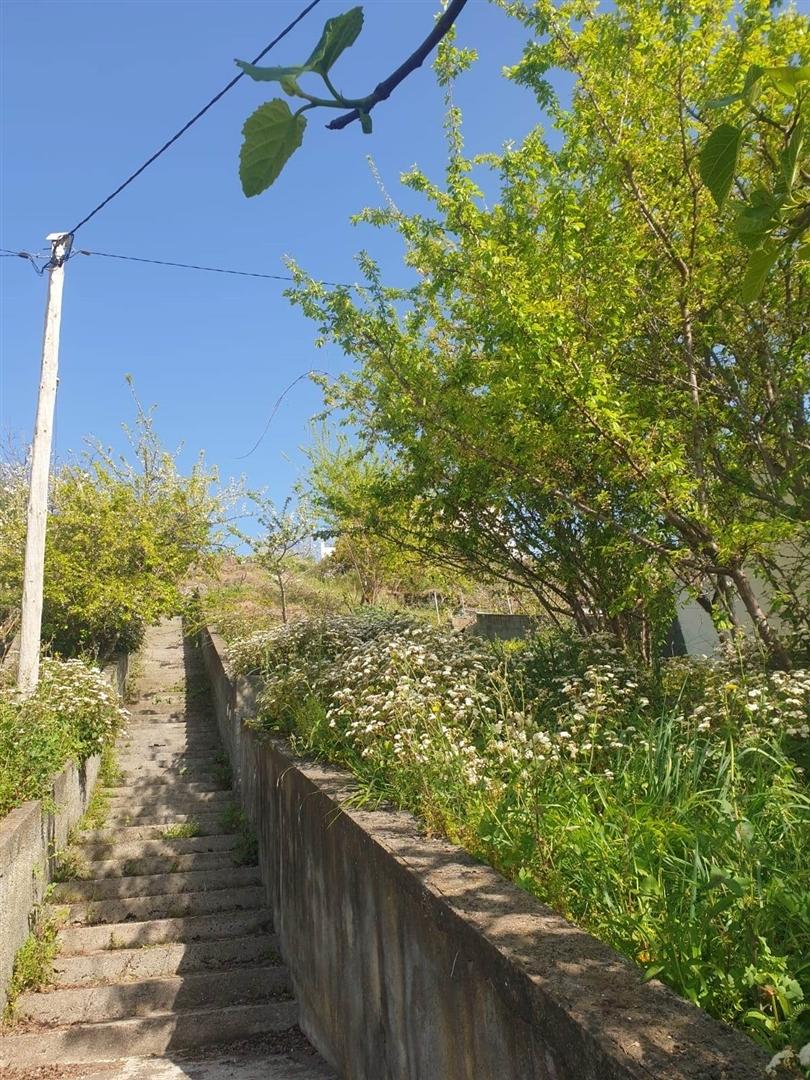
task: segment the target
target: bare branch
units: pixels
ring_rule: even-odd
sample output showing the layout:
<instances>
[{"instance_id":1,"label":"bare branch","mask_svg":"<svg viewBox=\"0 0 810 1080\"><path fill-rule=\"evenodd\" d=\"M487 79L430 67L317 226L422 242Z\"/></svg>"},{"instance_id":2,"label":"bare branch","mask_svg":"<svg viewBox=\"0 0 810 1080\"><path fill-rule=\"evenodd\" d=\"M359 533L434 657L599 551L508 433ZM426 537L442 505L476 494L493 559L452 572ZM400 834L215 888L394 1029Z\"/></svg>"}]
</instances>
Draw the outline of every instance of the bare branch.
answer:
<instances>
[{"instance_id":1,"label":"bare branch","mask_svg":"<svg viewBox=\"0 0 810 1080\"><path fill-rule=\"evenodd\" d=\"M450 30L468 0L452 0L446 10L437 21L432 31L410 57L386 79L380 83L364 101L364 112L368 114L375 105L387 99L393 91L408 75L421 66L426 58ZM329 122L326 127L332 130L341 130L361 117L358 109L354 109Z\"/></svg>"}]
</instances>

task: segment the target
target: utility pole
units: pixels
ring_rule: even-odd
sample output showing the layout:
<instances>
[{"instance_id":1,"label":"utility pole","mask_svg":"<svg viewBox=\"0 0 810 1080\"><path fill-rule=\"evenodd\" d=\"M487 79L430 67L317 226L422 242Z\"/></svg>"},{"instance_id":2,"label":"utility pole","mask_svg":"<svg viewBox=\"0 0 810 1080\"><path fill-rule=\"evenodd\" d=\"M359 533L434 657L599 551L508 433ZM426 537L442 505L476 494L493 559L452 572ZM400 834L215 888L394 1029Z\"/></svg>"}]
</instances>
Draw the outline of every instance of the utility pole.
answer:
<instances>
[{"instance_id":1,"label":"utility pole","mask_svg":"<svg viewBox=\"0 0 810 1080\"><path fill-rule=\"evenodd\" d=\"M55 233L46 237L51 245L51 257L48 265L48 288L42 351L41 371L34 437L32 447L30 486L27 513L27 524L17 689L27 696L33 693L38 683L40 654L44 575L45 548L52 438L58 375L58 358L64 272L64 265L69 255L73 238L71 234Z\"/></svg>"}]
</instances>

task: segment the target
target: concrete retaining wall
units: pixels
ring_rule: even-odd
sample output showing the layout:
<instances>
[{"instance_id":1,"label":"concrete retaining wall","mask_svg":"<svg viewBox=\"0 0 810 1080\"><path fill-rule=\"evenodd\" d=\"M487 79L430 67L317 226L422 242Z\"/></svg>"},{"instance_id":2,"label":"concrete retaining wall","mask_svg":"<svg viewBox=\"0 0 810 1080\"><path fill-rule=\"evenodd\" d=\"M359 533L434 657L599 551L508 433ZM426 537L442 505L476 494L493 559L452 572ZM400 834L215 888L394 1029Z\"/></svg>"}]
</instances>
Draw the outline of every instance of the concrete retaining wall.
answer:
<instances>
[{"instance_id":1,"label":"concrete retaining wall","mask_svg":"<svg viewBox=\"0 0 810 1080\"><path fill-rule=\"evenodd\" d=\"M12 973L14 956L30 931L32 911L41 901L52 874L55 854L66 845L69 831L85 812L99 772L100 755L87 759L80 767L70 763L54 777L51 790L52 812L44 809L41 800L29 801L0 819L0 1012L5 1005L7 986ZM128 657L121 657L103 670L113 686L123 695Z\"/></svg>"},{"instance_id":2,"label":"concrete retaining wall","mask_svg":"<svg viewBox=\"0 0 810 1080\"><path fill-rule=\"evenodd\" d=\"M229 678L222 640L203 630L201 642L217 705L219 725L239 786L242 805L259 838L260 863L284 958L291 970L303 1029L319 1050L348 1080L743 1080L761 1080L768 1057L744 1036L719 1024L656 982L644 984L636 967L452 845L423 837L409 813L347 809L354 788L347 772L294 758L284 740L264 736L242 725L253 709L254 692L248 681Z\"/></svg>"}]
</instances>

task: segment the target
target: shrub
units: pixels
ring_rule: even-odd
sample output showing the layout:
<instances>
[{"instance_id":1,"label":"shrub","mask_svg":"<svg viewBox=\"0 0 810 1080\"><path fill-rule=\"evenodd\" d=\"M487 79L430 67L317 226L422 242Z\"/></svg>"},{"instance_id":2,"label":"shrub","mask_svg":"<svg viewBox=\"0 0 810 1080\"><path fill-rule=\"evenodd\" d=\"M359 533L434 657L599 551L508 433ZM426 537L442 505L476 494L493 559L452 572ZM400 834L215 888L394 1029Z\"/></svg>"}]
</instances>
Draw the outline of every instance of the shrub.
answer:
<instances>
[{"instance_id":1,"label":"shrub","mask_svg":"<svg viewBox=\"0 0 810 1080\"><path fill-rule=\"evenodd\" d=\"M34 695L24 700L11 688L0 690L0 817L26 800L47 797L52 776L70 759L79 764L99 752L113 739L116 729L126 714L116 703L114 692L99 671L78 660L46 659L42 661L39 684Z\"/></svg>"},{"instance_id":2,"label":"shrub","mask_svg":"<svg viewBox=\"0 0 810 1080\"><path fill-rule=\"evenodd\" d=\"M145 626L180 608L180 585L190 567L211 549L214 528L220 517L220 499L209 490L216 474L206 470L200 458L186 477L178 470L175 456L163 448L154 430L152 415L139 409L136 432L130 436L136 465L113 457L99 446L78 463L64 466L53 475L47 535L42 639L57 655L69 656L87 654L104 659L119 651L133 651L141 642ZM4 485L0 498L0 615L20 604L25 534L25 469L8 466L2 474Z\"/></svg>"}]
</instances>

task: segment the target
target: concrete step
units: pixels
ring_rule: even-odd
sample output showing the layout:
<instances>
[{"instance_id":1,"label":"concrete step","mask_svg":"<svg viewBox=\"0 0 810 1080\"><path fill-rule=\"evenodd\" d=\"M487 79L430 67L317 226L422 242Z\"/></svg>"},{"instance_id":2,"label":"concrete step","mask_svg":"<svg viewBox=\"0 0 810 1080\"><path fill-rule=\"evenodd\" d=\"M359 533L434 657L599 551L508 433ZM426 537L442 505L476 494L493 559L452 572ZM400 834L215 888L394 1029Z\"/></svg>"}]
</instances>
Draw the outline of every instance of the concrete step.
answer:
<instances>
[{"instance_id":1,"label":"concrete step","mask_svg":"<svg viewBox=\"0 0 810 1080\"><path fill-rule=\"evenodd\" d=\"M261 879L257 867L231 867L224 869L168 872L142 876L109 877L96 880L87 879L62 883L53 888L52 899L54 903L72 903L117 898L127 898L195 892L203 892L261 884Z\"/></svg>"},{"instance_id":2,"label":"concrete step","mask_svg":"<svg viewBox=\"0 0 810 1080\"><path fill-rule=\"evenodd\" d=\"M184 765L168 768L162 766L122 770L119 778L114 785L119 791L136 792L151 792L154 788L184 784L204 788L208 791L224 791L229 787L224 782L224 776L215 763L191 769Z\"/></svg>"},{"instance_id":3,"label":"concrete step","mask_svg":"<svg viewBox=\"0 0 810 1080\"><path fill-rule=\"evenodd\" d=\"M100 841L88 840L86 832L77 846L86 859L91 861L106 860L117 860L124 861L131 858L169 857L176 855L195 853L232 851L241 842L237 833L223 833L183 838L145 838L123 839L117 842L114 838ZM118 835L124 830L119 830Z\"/></svg>"},{"instance_id":4,"label":"concrete step","mask_svg":"<svg viewBox=\"0 0 810 1080\"><path fill-rule=\"evenodd\" d=\"M196 836L201 836L226 834L235 830L223 825L223 815L219 813L202 813L194 815L185 815L189 820L183 821L184 815L175 815L170 823L136 825L132 826L117 826L87 831L82 834L83 843L128 843L132 841L170 839L176 838L170 834L166 836L166 830L172 828L172 822L178 826L194 826Z\"/></svg>"},{"instance_id":5,"label":"concrete step","mask_svg":"<svg viewBox=\"0 0 810 1080\"><path fill-rule=\"evenodd\" d=\"M176 854L138 858L128 858L123 861L116 859L100 861L92 861L85 863L85 876L76 880L92 881L94 879L119 879L126 876L147 876L221 869L246 864L234 862L235 853L227 850L220 852L194 852L186 854Z\"/></svg>"},{"instance_id":6,"label":"concrete step","mask_svg":"<svg viewBox=\"0 0 810 1080\"><path fill-rule=\"evenodd\" d=\"M271 914L265 907L247 910L229 912L226 919L221 914L179 917L83 927L68 927L59 930L60 957L106 950L132 949L161 944L216 940L267 932L272 926Z\"/></svg>"},{"instance_id":7,"label":"concrete step","mask_svg":"<svg viewBox=\"0 0 810 1080\"><path fill-rule=\"evenodd\" d=\"M277 937L269 933L257 933L247 936L208 941L154 945L144 948L107 950L70 956L57 956L53 963L54 986L60 987L94 985L183 974L194 971L212 970L280 964Z\"/></svg>"},{"instance_id":8,"label":"concrete step","mask_svg":"<svg viewBox=\"0 0 810 1080\"><path fill-rule=\"evenodd\" d=\"M287 968L278 965L210 972L200 971L106 985L57 989L47 993L23 993L17 999L15 1013L21 1019L41 1024L58 1025L101 1022L154 1015L171 1011L230 1006L252 1002L282 999L290 996L290 978Z\"/></svg>"},{"instance_id":9,"label":"concrete step","mask_svg":"<svg viewBox=\"0 0 810 1080\"><path fill-rule=\"evenodd\" d=\"M119 756L119 767L126 773L149 771L164 771L168 769L187 770L192 768L210 771L212 767L216 765L216 754L214 749L200 752L184 752L170 753L162 750L157 752L147 751L133 754L128 750L121 752Z\"/></svg>"},{"instance_id":10,"label":"concrete step","mask_svg":"<svg viewBox=\"0 0 810 1080\"><path fill-rule=\"evenodd\" d=\"M218 733L213 731L209 733L192 731L174 733L151 729L142 731L129 732L126 738L118 740L117 746L119 753L130 752L138 752L158 749L173 753L180 751L219 751L223 747Z\"/></svg>"},{"instance_id":11,"label":"concrete step","mask_svg":"<svg viewBox=\"0 0 810 1080\"><path fill-rule=\"evenodd\" d=\"M72 903L58 906L61 912L67 907L66 925L74 926L89 926L133 921L156 920L219 913L258 908L265 904L265 893L262 885L252 885L228 889L218 889L210 891L193 891L182 893Z\"/></svg>"},{"instance_id":12,"label":"concrete step","mask_svg":"<svg viewBox=\"0 0 810 1080\"><path fill-rule=\"evenodd\" d=\"M139 811L129 812L123 808L106 813L105 828L134 827L152 825L168 826L174 824L186 824L202 820L211 821L218 820L231 824L234 804L231 800L223 804L211 803L188 807L184 811L179 808L161 810L158 806L146 807Z\"/></svg>"},{"instance_id":13,"label":"concrete step","mask_svg":"<svg viewBox=\"0 0 810 1080\"><path fill-rule=\"evenodd\" d=\"M289 1030L298 1023L297 1003L291 1002L266 1002L215 1009L205 1009L175 1012L154 1016L92 1024L77 1024L64 1028L52 1028L24 1034L0 1036L0 1066L32 1066L57 1062L61 1065L115 1059L125 1056L148 1056L181 1049L247 1039L266 1033Z\"/></svg>"},{"instance_id":14,"label":"concrete step","mask_svg":"<svg viewBox=\"0 0 810 1080\"><path fill-rule=\"evenodd\" d=\"M181 739L192 737L219 738L219 729L213 722L201 719L190 718L182 719L140 718L131 716L117 742L121 744L134 740L143 741L154 735L164 738Z\"/></svg>"},{"instance_id":15,"label":"concrete step","mask_svg":"<svg viewBox=\"0 0 810 1080\"><path fill-rule=\"evenodd\" d=\"M205 781L195 781L173 776L167 777L160 773L137 781L129 782L123 780L102 790L112 798L141 799L174 796L179 798L210 794L231 794L231 789L213 780Z\"/></svg>"},{"instance_id":16,"label":"concrete step","mask_svg":"<svg viewBox=\"0 0 810 1080\"><path fill-rule=\"evenodd\" d=\"M145 795L133 792L110 796L107 801L109 811L114 813L126 811L133 815L151 811L163 812L173 810L181 812L192 812L196 810L209 810L233 804L233 795L231 791L219 790L200 792L180 791L172 784L166 788L164 792L153 792Z\"/></svg>"}]
</instances>

